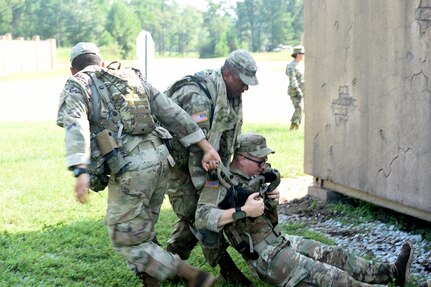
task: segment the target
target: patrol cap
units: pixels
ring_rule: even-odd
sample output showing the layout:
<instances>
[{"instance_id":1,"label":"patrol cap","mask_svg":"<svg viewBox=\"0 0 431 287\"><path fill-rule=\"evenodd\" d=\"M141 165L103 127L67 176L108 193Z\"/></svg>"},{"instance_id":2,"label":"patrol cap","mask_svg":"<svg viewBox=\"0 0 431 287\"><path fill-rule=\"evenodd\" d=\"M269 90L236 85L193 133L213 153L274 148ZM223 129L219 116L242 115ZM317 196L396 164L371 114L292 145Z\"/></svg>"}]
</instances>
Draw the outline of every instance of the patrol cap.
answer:
<instances>
[{"instance_id":1,"label":"patrol cap","mask_svg":"<svg viewBox=\"0 0 431 287\"><path fill-rule=\"evenodd\" d=\"M256 76L257 66L254 60L250 54L246 50L242 49L237 49L229 54L227 60L230 65L234 66L238 70L240 79L247 85L257 85L258 81Z\"/></svg>"},{"instance_id":2,"label":"patrol cap","mask_svg":"<svg viewBox=\"0 0 431 287\"><path fill-rule=\"evenodd\" d=\"M98 56L100 59L100 52L96 44L88 42L80 42L74 46L71 50L70 57L70 62L72 63L75 58L81 55L86 54L94 54Z\"/></svg>"},{"instance_id":3,"label":"patrol cap","mask_svg":"<svg viewBox=\"0 0 431 287\"><path fill-rule=\"evenodd\" d=\"M262 136L258 134L254 133L246 133L239 136L239 146L236 151L237 152L245 152L255 157L260 158L266 157L267 155L272 154L275 152L267 146L266 139Z\"/></svg>"},{"instance_id":4,"label":"patrol cap","mask_svg":"<svg viewBox=\"0 0 431 287\"><path fill-rule=\"evenodd\" d=\"M294 57L296 56L294 55L301 54L305 54L305 50L303 46L302 45L298 45L293 47L293 52L291 56Z\"/></svg>"}]
</instances>

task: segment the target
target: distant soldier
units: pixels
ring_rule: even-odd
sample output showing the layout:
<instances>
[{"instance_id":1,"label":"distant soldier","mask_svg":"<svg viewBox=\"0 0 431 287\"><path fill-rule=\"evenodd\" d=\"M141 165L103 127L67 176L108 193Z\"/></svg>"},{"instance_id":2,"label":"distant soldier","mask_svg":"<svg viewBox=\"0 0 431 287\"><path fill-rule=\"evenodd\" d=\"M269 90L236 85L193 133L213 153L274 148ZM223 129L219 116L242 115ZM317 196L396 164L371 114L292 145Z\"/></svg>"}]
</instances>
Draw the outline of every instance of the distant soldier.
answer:
<instances>
[{"instance_id":1,"label":"distant soldier","mask_svg":"<svg viewBox=\"0 0 431 287\"><path fill-rule=\"evenodd\" d=\"M267 146L264 136L250 133L241 135L233 160L229 167L230 174L225 173L217 180L208 181L201 194L196 213L195 226L200 230L208 230L215 233L224 231L231 245L237 249L242 255L251 269L261 280L274 286L322 286L365 287L374 284L388 284L394 281L396 286L403 286L409 283L410 266L413 258L413 246L411 242L405 242L395 263L387 263L373 262L347 252L338 246L328 246L319 242L298 236L292 236L282 233L277 223L277 206L279 198L279 193L276 188L279 183L279 173L267 164L267 156L274 151Z\"/></svg>"},{"instance_id":2,"label":"distant soldier","mask_svg":"<svg viewBox=\"0 0 431 287\"><path fill-rule=\"evenodd\" d=\"M134 271L144 286L159 287L159 282L171 278L178 277L186 281L189 287L209 287L215 285L215 277L190 265L175 255L164 250L157 244L155 236L155 227L163 200L170 172L170 156L163 139L169 135L166 130L158 126L158 121L175 132L184 146L196 145L196 149L201 151L201 167L205 170L216 167L216 163L220 158L218 154L205 138L204 133L188 114L164 95L151 86L142 76L139 71L135 69L104 68L97 46L93 43L80 42L72 48L70 58L72 76L67 81L61 94L57 120L57 124L65 129L66 164L76 177L75 194L78 200L83 203L87 202L88 188L99 191L108 185L108 197L106 222L113 247L128 263L129 268Z\"/></svg>"},{"instance_id":3,"label":"distant soldier","mask_svg":"<svg viewBox=\"0 0 431 287\"><path fill-rule=\"evenodd\" d=\"M289 130L298 129L301 122L303 110L302 105L303 105L302 101L304 96L304 57L305 51L303 46L295 46L293 49L293 54L291 55L294 59L287 65L286 70L286 74L289 78L288 95L290 96L292 103L294 107L294 112L291 119L291 126Z\"/></svg>"},{"instance_id":4,"label":"distant soldier","mask_svg":"<svg viewBox=\"0 0 431 287\"><path fill-rule=\"evenodd\" d=\"M257 67L253 58L246 50L238 49L229 54L221 68L204 70L178 80L168 88L166 94L176 103L186 111L205 133L208 140L219 153L223 163L227 164L230 160L235 148L237 138L241 131L243 121L242 104L242 94L249 89L249 85L257 85L258 81L256 75ZM210 238L204 235L193 233L194 218L200 191L205 185L208 175L201 167L198 160L201 156L201 152L192 146L186 150L174 136L171 152L176 161L172 178L169 182L167 193L174 211L179 219L172 234L167 243L167 250L180 255L183 260L187 259L199 240L208 263L212 266L219 265L221 274L223 278L238 286L250 286L251 282L244 276L236 266L226 250L227 245L223 238Z\"/></svg>"}]
</instances>

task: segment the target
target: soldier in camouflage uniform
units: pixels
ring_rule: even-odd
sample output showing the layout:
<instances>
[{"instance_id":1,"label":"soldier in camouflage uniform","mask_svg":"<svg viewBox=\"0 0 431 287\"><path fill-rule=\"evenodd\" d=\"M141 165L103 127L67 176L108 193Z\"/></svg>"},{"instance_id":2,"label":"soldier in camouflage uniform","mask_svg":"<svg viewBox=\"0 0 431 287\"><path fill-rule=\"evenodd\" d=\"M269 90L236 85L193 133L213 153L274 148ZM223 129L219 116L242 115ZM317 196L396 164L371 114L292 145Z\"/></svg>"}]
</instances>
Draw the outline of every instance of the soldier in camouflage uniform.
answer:
<instances>
[{"instance_id":1,"label":"soldier in camouflage uniform","mask_svg":"<svg viewBox=\"0 0 431 287\"><path fill-rule=\"evenodd\" d=\"M377 263L366 260L345 251L337 246L328 246L318 242L297 236L284 235L277 226L277 221L273 220L271 214L277 213L275 204L267 204L274 201L278 202L279 194L276 190L265 193L262 198L260 189L265 188L267 175L267 155L273 152L267 145L265 138L257 134L243 134L239 140L239 146L235 153L233 161L230 166L230 171L232 175L227 177L232 181L237 179L236 192L232 194L232 188L221 180L208 181L200 196L196 216L195 226L199 229L205 229L215 232L224 231L231 245L241 252L254 274L267 283L277 286L368 286L372 284L387 284L394 281L397 286L403 286L409 282L409 269L412 261L413 251L413 245L409 242L404 243L397 261L393 264ZM231 195L240 194L241 189L249 192L242 202ZM221 208L222 204L229 198L234 200L230 208ZM260 184L254 184L259 177L262 178Z\"/></svg>"},{"instance_id":2,"label":"soldier in camouflage uniform","mask_svg":"<svg viewBox=\"0 0 431 287\"><path fill-rule=\"evenodd\" d=\"M206 70L196 73L192 76L187 76L177 81L169 87L166 93L171 99L184 109L201 128L212 146L219 152L222 162L228 163L233 153L237 137L240 133L243 121L242 108L242 93L248 89L249 85L258 85L256 75L257 67L255 61L247 51L240 49L229 54L222 68L214 70ZM198 241L190 228L193 224L199 192L203 187L207 179L207 173L199 166L200 151L193 147L186 149L178 143L175 137L172 143L172 148L171 152L177 163L174 169L174 175L169 184L167 193L174 211L179 219L167 244L167 250L179 254L182 259L187 259ZM226 244L221 237L216 245L205 240L200 240L205 257L211 266L220 265L222 277L233 283L243 286L250 286L251 282L241 273L225 250Z\"/></svg>"},{"instance_id":3,"label":"soldier in camouflage uniform","mask_svg":"<svg viewBox=\"0 0 431 287\"><path fill-rule=\"evenodd\" d=\"M163 129L159 127L152 128L146 133L130 134L122 124L123 120L115 122L119 111L112 107L113 96L105 102L101 100L102 94L97 92L107 88L109 83L105 82L95 87L96 79L91 77L104 69L97 45L81 42L71 49L71 71L73 76L67 81L61 94L57 120L58 125L65 128L66 146L66 162L69 169L73 171L76 178L75 194L78 200L84 204L87 200L90 177L88 173L94 154L99 151L95 147L101 144L95 144L95 131L108 130L117 149L114 158L121 156L126 166L114 174L111 163L106 156L111 172L109 176L107 213L106 220L109 233L114 249L126 259L131 270L135 272L145 286L160 286L159 281L171 278L178 277L186 281L188 287L214 286L215 278L211 274L201 271L182 261L179 257L164 250L155 243L155 226L166 189L167 181L170 177L169 152L162 140ZM139 106L141 110L134 116L143 121L142 114L150 114L149 119L155 118L177 134L185 146L195 145L203 151L202 166L206 170L216 168L216 161L220 160L218 153L206 140L203 132L187 113L163 94L159 92L143 79L138 71L130 69L118 69L119 72L129 76L130 83L135 82L138 91L149 104L146 108ZM110 82L117 88L121 88Z\"/></svg>"},{"instance_id":4,"label":"soldier in camouflage uniform","mask_svg":"<svg viewBox=\"0 0 431 287\"><path fill-rule=\"evenodd\" d=\"M305 50L303 46L294 46L292 56L294 59L286 66L286 74L289 79L288 94L290 96L292 103L294 107L294 112L291 119L291 125L290 130L298 129L301 122L303 109L302 108L303 103L302 102L304 95L304 62L303 64Z\"/></svg>"}]
</instances>

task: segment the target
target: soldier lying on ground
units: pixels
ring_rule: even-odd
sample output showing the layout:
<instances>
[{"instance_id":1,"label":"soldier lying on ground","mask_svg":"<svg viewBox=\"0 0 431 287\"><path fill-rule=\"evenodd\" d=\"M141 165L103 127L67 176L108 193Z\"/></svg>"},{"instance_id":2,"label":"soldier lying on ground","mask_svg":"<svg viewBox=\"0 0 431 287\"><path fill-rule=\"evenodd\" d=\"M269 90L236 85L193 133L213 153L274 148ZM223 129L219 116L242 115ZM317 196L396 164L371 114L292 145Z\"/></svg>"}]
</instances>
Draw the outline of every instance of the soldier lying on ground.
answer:
<instances>
[{"instance_id":1,"label":"soldier lying on ground","mask_svg":"<svg viewBox=\"0 0 431 287\"><path fill-rule=\"evenodd\" d=\"M348 252L337 246L328 246L321 243L298 236L292 236L282 233L277 225L277 208L279 193L275 188L278 184L279 174L266 163L268 155L273 152L266 144L265 138L256 134L242 134L239 139L239 147L235 150L234 158L228 170L224 172L225 176L219 176L217 180L208 181L201 194L196 213L196 226L202 233L209 232L224 232L230 242L242 255L255 275L267 283L277 286L368 286L372 284L388 284L394 281L397 286L403 286L409 282L409 271L413 255L413 244L406 241L402 246L400 254L394 264L372 262Z\"/></svg>"}]
</instances>

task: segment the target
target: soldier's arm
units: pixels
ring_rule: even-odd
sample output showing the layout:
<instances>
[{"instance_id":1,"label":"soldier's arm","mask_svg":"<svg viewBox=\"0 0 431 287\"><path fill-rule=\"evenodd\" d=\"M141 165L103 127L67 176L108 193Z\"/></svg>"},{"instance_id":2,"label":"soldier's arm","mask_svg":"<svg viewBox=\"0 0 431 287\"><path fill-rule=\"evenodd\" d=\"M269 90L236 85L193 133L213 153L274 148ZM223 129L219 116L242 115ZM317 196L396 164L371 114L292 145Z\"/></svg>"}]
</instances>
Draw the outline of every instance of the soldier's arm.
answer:
<instances>
[{"instance_id":1,"label":"soldier's arm","mask_svg":"<svg viewBox=\"0 0 431 287\"><path fill-rule=\"evenodd\" d=\"M203 189L199 199L195 217L196 219L195 224L198 229L206 229L217 232L221 230L227 224L234 222L233 215L236 211L235 208L221 209L217 205L223 200L227 193L227 190L224 186L220 185L218 181L208 181ZM240 209L245 212L247 217L257 217L262 215L264 211L264 204L263 200L259 195L257 192L250 195L245 203ZM218 192L215 192L214 188L217 188Z\"/></svg>"},{"instance_id":2,"label":"soldier's arm","mask_svg":"<svg viewBox=\"0 0 431 287\"><path fill-rule=\"evenodd\" d=\"M87 165L90 161L90 131L88 117L88 101L86 97L80 89L72 85L66 85L64 93L67 93L64 101L62 105L59 109L63 116L63 125L65 130L66 152L66 161L67 167L70 167L82 164Z\"/></svg>"},{"instance_id":3,"label":"soldier's arm","mask_svg":"<svg viewBox=\"0 0 431 287\"><path fill-rule=\"evenodd\" d=\"M254 218L260 216L264 213L264 203L263 199L259 194L258 192L249 195L245 203L240 209L245 212L246 216L246 217L250 217ZM236 211L235 208L231 208L224 210L224 211L218 222L218 227L222 227L227 224L234 222L233 215Z\"/></svg>"},{"instance_id":4,"label":"soldier's arm","mask_svg":"<svg viewBox=\"0 0 431 287\"><path fill-rule=\"evenodd\" d=\"M296 91L301 93L301 91L299 87L300 85L298 81L296 76L297 72L296 66L290 66L289 69L288 73L289 75L289 82L290 88L292 88L296 90Z\"/></svg>"},{"instance_id":5,"label":"soldier's arm","mask_svg":"<svg viewBox=\"0 0 431 287\"><path fill-rule=\"evenodd\" d=\"M68 168L79 167L86 168L86 167L90 161L90 133L88 117L88 99L83 90L69 81L65 86L63 91L58 113L58 121L65 129L66 159L66 164ZM82 203L87 202L89 183L89 175L85 173L80 175L76 178L75 191L75 195L78 201Z\"/></svg>"},{"instance_id":6,"label":"soldier's arm","mask_svg":"<svg viewBox=\"0 0 431 287\"><path fill-rule=\"evenodd\" d=\"M148 84L150 91L150 101L151 111L164 126L175 133L179 138L181 142L185 147L189 147L190 145L195 144L204 152L201 162L202 166L205 171L216 168L216 163L221 160L217 152L208 142L205 135L196 122L188 113L175 103L163 93L161 93Z\"/></svg>"},{"instance_id":7,"label":"soldier's arm","mask_svg":"<svg viewBox=\"0 0 431 287\"><path fill-rule=\"evenodd\" d=\"M205 136L199 127L183 109L176 104L163 93L152 87L149 83L145 82L145 84L148 88L151 111L157 118L161 122L163 126L172 131L179 137L182 144L187 147L205 138Z\"/></svg>"},{"instance_id":8,"label":"soldier's arm","mask_svg":"<svg viewBox=\"0 0 431 287\"><path fill-rule=\"evenodd\" d=\"M197 229L204 230L204 229L216 232L219 232L221 229L218 225L219 218L221 217L224 211L218 207L219 202L225 197L226 191L224 187L216 180L208 180L202 190L199 198L195 215L195 225Z\"/></svg>"}]
</instances>

